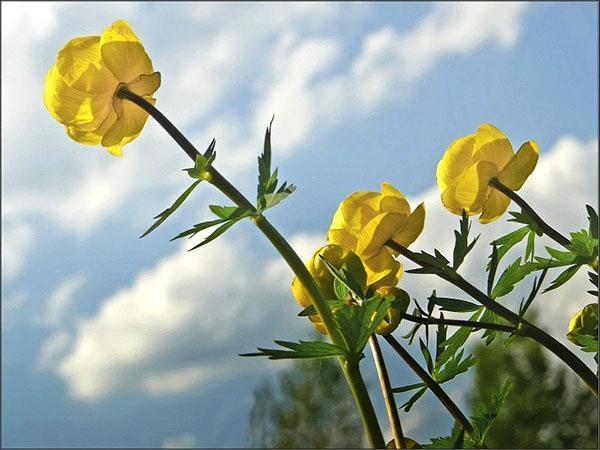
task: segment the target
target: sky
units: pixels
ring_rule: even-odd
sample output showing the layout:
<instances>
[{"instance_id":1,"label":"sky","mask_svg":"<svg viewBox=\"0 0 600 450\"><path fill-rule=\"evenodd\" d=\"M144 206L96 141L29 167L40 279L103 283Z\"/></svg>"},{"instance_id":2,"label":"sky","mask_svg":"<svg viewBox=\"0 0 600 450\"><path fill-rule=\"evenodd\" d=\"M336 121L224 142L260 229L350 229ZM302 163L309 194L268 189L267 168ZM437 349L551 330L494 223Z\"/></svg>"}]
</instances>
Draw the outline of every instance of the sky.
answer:
<instances>
[{"instance_id":1,"label":"sky","mask_svg":"<svg viewBox=\"0 0 600 450\"><path fill-rule=\"evenodd\" d=\"M155 121L149 120L140 137L124 148L124 157L116 158L100 147L85 147L70 140L42 105L43 80L59 49L74 36L98 35L117 18L129 21L163 79L156 104L200 150L217 138L215 166L248 196L254 197L257 168L265 128L273 115L273 158L283 178L299 186L295 193L267 215L305 260L325 241L327 228L339 202L353 191L376 190L386 180L406 194L413 206L424 200L427 212L425 230L412 249L451 251L451 230L459 221L440 205L434 168L450 142L489 121L505 132L516 148L529 139L537 140L542 156L520 194L563 234L587 227L585 204L598 204L598 17L595 3L289 3L2 3L2 442L5 447L244 447L253 391L266 376L276 375L287 363L237 356L278 339L291 340L311 336L310 323L295 316L299 310L290 292L291 272L256 229L244 221L201 250L186 251L197 241L169 242L177 233L211 216L207 205L229 203L209 185L201 185L178 212L147 238L137 238L191 181L182 170L191 164ZM539 323L569 347L564 335L571 315L590 301L585 272L579 272L572 283L538 299ZM452 420L429 393L402 421L407 435L422 441L449 432ZM461 270L464 277L482 286L489 241L515 228L503 218L487 226L473 222L473 231L483 236ZM457 293L435 278L406 274L400 285L421 300L433 290L449 295ZM393 386L416 382L415 376L385 349ZM469 374L447 385L449 394L468 410ZM367 357L362 364L367 382L375 386L375 373ZM376 388L371 392L382 423L386 416ZM505 301L514 307L529 286L529 282Z\"/></svg>"}]
</instances>

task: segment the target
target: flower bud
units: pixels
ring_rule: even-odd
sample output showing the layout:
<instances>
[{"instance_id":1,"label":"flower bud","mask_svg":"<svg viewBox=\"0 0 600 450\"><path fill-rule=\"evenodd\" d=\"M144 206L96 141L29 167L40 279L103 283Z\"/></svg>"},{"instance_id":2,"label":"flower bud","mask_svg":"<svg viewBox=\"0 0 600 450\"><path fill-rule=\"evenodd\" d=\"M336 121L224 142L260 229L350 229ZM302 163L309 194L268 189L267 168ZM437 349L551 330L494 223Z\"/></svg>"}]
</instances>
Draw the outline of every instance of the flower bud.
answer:
<instances>
[{"instance_id":1,"label":"flower bud","mask_svg":"<svg viewBox=\"0 0 600 450\"><path fill-rule=\"evenodd\" d=\"M324 258L338 270L345 265L349 273L353 276L356 281L361 283L363 291L366 290L366 275L365 270L359 257L351 251L334 244L330 244L322 247L317 250L306 264L308 270L313 277L320 291L326 300L335 299L334 278L322 259ZM305 308L312 304L311 296L304 287L299 279L295 277L292 283L292 292L298 304ZM327 334L319 315L313 315L309 318L318 331L323 334Z\"/></svg>"},{"instance_id":2,"label":"flower bud","mask_svg":"<svg viewBox=\"0 0 600 450\"><path fill-rule=\"evenodd\" d=\"M405 448L408 449L417 449L421 448L420 444L419 444L414 440L410 438L406 437L404 439ZM386 448L391 449L395 449L396 447L395 439L393 439L386 444Z\"/></svg>"},{"instance_id":3,"label":"flower bud","mask_svg":"<svg viewBox=\"0 0 600 450\"><path fill-rule=\"evenodd\" d=\"M396 287L379 287L376 292L380 295L385 296L394 296L394 299L386 314L377 328L376 333L383 335L392 333L398 326L401 320L401 315L406 312L410 302L410 295L405 291Z\"/></svg>"},{"instance_id":4,"label":"flower bud","mask_svg":"<svg viewBox=\"0 0 600 450\"><path fill-rule=\"evenodd\" d=\"M598 303L594 303L586 306L575 314L570 321L567 336L569 340L577 345L584 345L580 343L577 335L588 335L597 337L598 329Z\"/></svg>"}]
</instances>

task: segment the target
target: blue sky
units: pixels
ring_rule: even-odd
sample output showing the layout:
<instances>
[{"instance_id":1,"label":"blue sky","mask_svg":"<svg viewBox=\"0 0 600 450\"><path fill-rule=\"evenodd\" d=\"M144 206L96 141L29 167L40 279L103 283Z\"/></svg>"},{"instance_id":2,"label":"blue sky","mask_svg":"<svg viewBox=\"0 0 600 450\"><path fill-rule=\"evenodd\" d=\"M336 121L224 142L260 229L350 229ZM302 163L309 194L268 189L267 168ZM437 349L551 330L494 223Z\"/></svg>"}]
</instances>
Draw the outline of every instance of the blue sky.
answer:
<instances>
[{"instance_id":1,"label":"blue sky","mask_svg":"<svg viewBox=\"0 0 600 450\"><path fill-rule=\"evenodd\" d=\"M597 204L598 116L597 4L592 3L472 4L387 3L383 4L43 3L2 2L2 436L4 446L159 446L175 442L193 446L243 446L253 390L262 378L285 366L283 362L242 360L236 355L279 339L301 338L310 334L310 324L294 316L298 311L288 288L292 276L261 235L246 222L237 226L221 239L196 252L187 253L190 243L168 242L173 235L210 215L206 205L226 201L208 186L201 186L182 209L148 238L138 239L156 213L162 210L190 183L181 170L189 161L156 123L149 121L140 138L124 148L124 158L116 159L100 148L86 148L71 141L44 108L41 96L44 77L61 47L74 36L96 34L120 17L129 21L163 77L156 104L202 150L214 136L217 140L217 167L252 198L254 194L257 157L265 127L274 113L273 137L274 157L284 178L298 185L296 193L268 215L305 259L323 240L336 205L353 190L376 190L383 180L394 184L415 202L424 200L428 213L425 231L414 247L449 249L449 235L440 243L440 231L455 227L456 219L439 206L434 168L449 142L491 121L509 136L515 147L532 138L541 146L540 163L522 193L564 233L585 226L584 203ZM431 397L426 397L402 422L410 435L421 440L447 432L452 423ZM587 302L577 298L586 277L582 274L550 300L540 321L561 337L571 314ZM408 275L400 283L419 299L441 283ZM476 282L488 249L482 244L463 270ZM408 384L415 377L389 354L392 384ZM512 227L503 220L485 227L473 224L487 241ZM467 377L448 386L449 392L466 406ZM364 362L366 377L374 382L374 371Z\"/></svg>"}]
</instances>

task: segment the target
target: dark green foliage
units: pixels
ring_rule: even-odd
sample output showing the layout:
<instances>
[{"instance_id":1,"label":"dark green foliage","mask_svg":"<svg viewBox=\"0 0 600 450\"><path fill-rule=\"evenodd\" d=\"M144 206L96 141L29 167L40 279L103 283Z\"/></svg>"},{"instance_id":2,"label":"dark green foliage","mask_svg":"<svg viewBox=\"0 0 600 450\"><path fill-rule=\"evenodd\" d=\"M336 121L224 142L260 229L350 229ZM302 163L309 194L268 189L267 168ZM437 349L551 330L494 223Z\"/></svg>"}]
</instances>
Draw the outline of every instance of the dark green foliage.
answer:
<instances>
[{"instance_id":1,"label":"dark green foliage","mask_svg":"<svg viewBox=\"0 0 600 450\"><path fill-rule=\"evenodd\" d=\"M331 359L295 361L292 367L279 375L275 383L270 379L264 381L254 394L254 404L250 413L247 443L249 447L276 448L360 448L364 446L362 425L351 395L337 362Z\"/></svg>"},{"instance_id":2,"label":"dark green foliage","mask_svg":"<svg viewBox=\"0 0 600 450\"><path fill-rule=\"evenodd\" d=\"M481 345L474 351L479 360L475 373L475 389L472 397L487 399L507 379L512 380L512 389L501 409L493 426L487 434L486 443L489 448L597 448L597 402L595 398L579 379L562 367L551 365L546 354L540 345L531 340L519 338L514 338L510 347L506 347L498 340L488 347Z\"/></svg>"},{"instance_id":3,"label":"dark green foliage","mask_svg":"<svg viewBox=\"0 0 600 450\"><path fill-rule=\"evenodd\" d=\"M347 356L347 352L343 349L332 344L321 341L299 341L298 343L285 341L276 340L275 343L290 350L272 349L258 348L259 352L240 354L240 356L268 356L268 359L278 360L281 359L301 359L324 358L329 358L343 356Z\"/></svg>"}]
</instances>

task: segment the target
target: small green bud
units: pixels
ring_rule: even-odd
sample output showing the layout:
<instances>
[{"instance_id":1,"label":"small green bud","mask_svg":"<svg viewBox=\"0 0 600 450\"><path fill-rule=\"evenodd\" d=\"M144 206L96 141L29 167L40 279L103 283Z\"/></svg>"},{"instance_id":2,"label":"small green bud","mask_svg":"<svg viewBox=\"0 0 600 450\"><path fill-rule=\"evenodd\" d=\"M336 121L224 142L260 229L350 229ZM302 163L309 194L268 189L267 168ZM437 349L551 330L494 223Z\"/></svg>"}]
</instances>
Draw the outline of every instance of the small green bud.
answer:
<instances>
[{"instance_id":1,"label":"small green bud","mask_svg":"<svg viewBox=\"0 0 600 450\"><path fill-rule=\"evenodd\" d=\"M582 345L578 340L577 335L588 335L597 337L598 331L598 303L594 303L586 306L581 310L576 313L570 321L567 336L570 341L577 345Z\"/></svg>"},{"instance_id":2,"label":"small green bud","mask_svg":"<svg viewBox=\"0 0 600 450\"><path fill-rule=\"evenodd\" d=\"M396 287L379 287L376 292L383 296L394 296L394 299L389 309L376 330L376 333L383 335L392 333L398 326L401 320L401 315L405 313L408 308L410 301L410 295L405 291Z\"/></svg>"}]
</instances>

